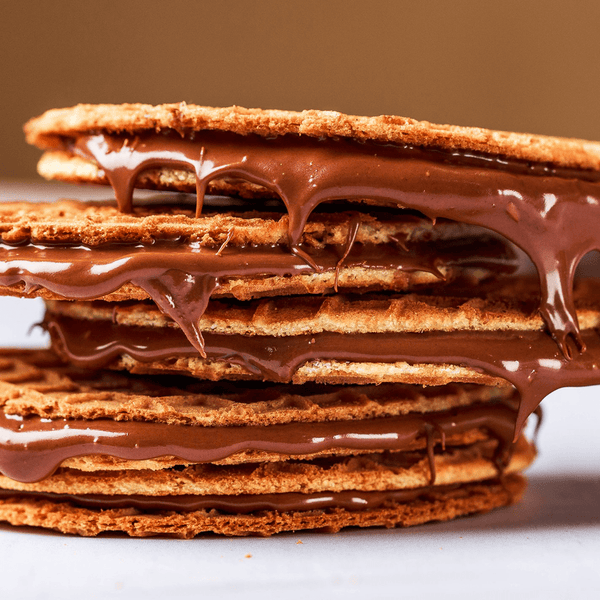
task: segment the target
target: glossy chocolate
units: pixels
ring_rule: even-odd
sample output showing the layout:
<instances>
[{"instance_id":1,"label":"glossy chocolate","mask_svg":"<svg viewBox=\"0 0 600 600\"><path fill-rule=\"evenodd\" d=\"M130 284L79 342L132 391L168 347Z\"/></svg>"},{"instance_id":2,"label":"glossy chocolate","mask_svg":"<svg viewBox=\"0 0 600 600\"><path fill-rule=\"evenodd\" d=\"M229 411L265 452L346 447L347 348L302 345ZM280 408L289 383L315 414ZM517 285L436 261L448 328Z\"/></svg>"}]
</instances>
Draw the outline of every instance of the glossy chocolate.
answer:
<instances>
[{"instance_id":1,"label":"glossy chocolate","mask_svg":"<svg viewBox=\"0 0 600 600\"><path fill-rule=\"evenodd\" d=\"M588 350L573 360L565 358L551 339L542 331L469 331L406 333L345 334L322 332L318 334L278 337L204 334L207 358L240 365L256 378L289 382L298 368L308 361L319 360L394 363L463 365L507 380L517 388L521 398L515 428L515 440L526 420L545 396L562 387L600 384L600 335L594 329L581 332ZM176 328L126 327L99 321L85 321L47 314L46 323L59 351L71 362L79 366L96 368L107 365L118 356L127 354L140 361L164 360L174 356L197 356L196 351Z\"/></svg>"},{"instance_id":2,"label":"glossy chocolate","mask_svg":"<svg viewBox=\"0 0 600 600\"><path fill-rule=\"evenodd\" d=\"M169 456L192 462L208 462L219 461L239 452L259 451L298 456L338 448L371 451L403 451L420 447L425 438L432 458L436 436L444 444L453 435L479 429L486 431L499 442L495 461L500 469L507 463L512 449L512 436L516 411L508 405L499 403L477 405L441 412L351 421L295 422L278 425L258 426L206 427L162 424L153 422L117 421L106 419L47 419L33 416L25 417L0 413L0 472L16 481L33 482L46 478L67 458L90 455L108 455L123 459L140 460ZM436 476L430 461L432 482Z\"/></svg>"},{"instance_id":3,"label":"glossy chocolate","mask_svg":"<svg viewBox=\"0 0 600 600\"><path fill-rule=\"evenodd\" d=\"M540 281L542 299L539 308L550 332L566 357L571 357L570 336L583 351L585 344L580 333L572 295L573 275L580 260L587 252L600 249L600 174L596 172L559 169L544 165L467 152L447 152L331 138L318 139L307 136L289 135L271 138L214 131L201 131L182 136L174 132L160 134L146 133L130 137L98 134L64 141L73 152L98 162L113 187L120 209L131 212L133 190L138 175L145 170L160 167L182 168L196 173L197 215L201 213L204 194L210 181L219 178L239 178L264 187L283 200L289 213L289 239L292 253L305 256L299 244L303 229L312 210L321 203L339 199L372 199L384 204L417 210L433 219L446 218L491 229L523 249L536 266Z\"/></svg>"},{"instance_id":4,"label":"glossy chocolate","mask_svg":"<svg viewBox=\"0 0 600 600\"><path fill-rule=\"evenodd\" d=\"M276 511L281 512L335 509L337 508L352 511L373 509L388 505L410 502L421 499L427 501L443 499L445 494L459 490L461 485L429 486L415 489L380 491L349 491L313 493L309 494L297 493L264 494L252 495L245 494L233 496L217 495L144 496L136 495L91 495L57 494L41 492L17 492L0 490L0 499L29 499L65 503L84 508L105 510L114 509L134 509L144 512L155 512L168 511L187 512L203 510L215 510L230 514L246 514L259 511ZM462 486L468 488L469 484Z\"/></svg>"}]
</instances>

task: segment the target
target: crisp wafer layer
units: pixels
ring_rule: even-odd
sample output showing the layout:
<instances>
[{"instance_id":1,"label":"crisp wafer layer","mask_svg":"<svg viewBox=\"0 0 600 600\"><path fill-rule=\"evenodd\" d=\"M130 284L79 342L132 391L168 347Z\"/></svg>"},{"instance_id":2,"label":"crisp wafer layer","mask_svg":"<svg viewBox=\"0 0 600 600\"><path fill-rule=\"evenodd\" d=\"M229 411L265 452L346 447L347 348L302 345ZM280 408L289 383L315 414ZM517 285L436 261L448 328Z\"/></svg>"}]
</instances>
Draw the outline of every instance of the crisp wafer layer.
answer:
<instances>
[{"instance_id":1,"label":"crisp wafer layer","mask_svg":"<svg viewBox=\"0 0 600 600\"><path fill-rule=\"evenodd\" d=\"M38 164L38 173L46 179L74 183L89 183L107 185L109 181L103 169L93 162L73 155L63 151L44 152ZM191 193L195 191L195 175L184 170L168 168L146 170L136 179L136 187L145 189L179 191ZM210 182L207 187L207 191L212 194L222 194L251 199L262 198L273 198L274 194L268 189L246 181L226 179L218 179Z\"/></svg>"},{"instance_id":2,"label":"crisp wafer layer","mask_svg":"<svg viewBox=\"0 0 600 600\"><path fill-rule=\"evenodd\" d=\"M207 200L202 216L195 217L195 201L186 196L173 195L168 198L158 197L153 201L137 203L132 214L119 213L114 201L96 202L82 202L74 200L63 200L51 203L8 202L0 204L0 233L4 242L15 244L33 240L37 243L98 245L110 243L150 243L167 239L185 239L204 247L221 247L226 240L230 247L287 244L288 216L270 205L221 202L217 198L214 205ZM356 241L360 243L385 244L398 238L407 242L422 242L459 238L469 235L484 236L483 230L448 221L433 222L426 218L391 210L386 212L360 214L360 225L357 230ZM314 212L305 228L302 243L307 247L320 248L326 245L345 245L348 235L348 228L356 213L345 203L338 211Z\"/></svg>"},{"instance_id":3,"label":"crisp wafer layer","mask_svg":"<svg viewBox=\"0 0 600 600\"><path fill-rule=\"evenodd\" d=\"M331 332L348 334L371 333L417 333L429 331L540 331L545 327L536 306L538 295L534 281L511 281L503 287L497 287L483 297L473 297L453 295L398 294L342 295L313 297L265 299L252 302L236 303L216 301L209 303L198 325L202 332L219 334L280 337ZM99 302L47 302L48 310L52 313L83 320L108 321L127 327L177 328L176 324L151 304L111 304ZM591 329L600 326L600 286L594 279L578 282L575 296L578 320L582 329Z\"/></svg>"},{"instance_id":4,"label":"crisp wafer layer","mask_svg":"<svg viewBox=\"0 0 600 600\"><path fill-rule=\"evenodd\" d=\"M139 420L169 424L215 426L268 425L301 422L369 419L445 410L469 405L511 399L514 393L510 386L495 387L456 385L434 388L396 385L392 386L291 386L254 383L235 384L203 382L184 377L139 377L108 371L88 371L66 365L49 351L8 350L0 350L0 404L6 413L25 416L36 415L45 418Z\"/></svg>"}]
</instances>

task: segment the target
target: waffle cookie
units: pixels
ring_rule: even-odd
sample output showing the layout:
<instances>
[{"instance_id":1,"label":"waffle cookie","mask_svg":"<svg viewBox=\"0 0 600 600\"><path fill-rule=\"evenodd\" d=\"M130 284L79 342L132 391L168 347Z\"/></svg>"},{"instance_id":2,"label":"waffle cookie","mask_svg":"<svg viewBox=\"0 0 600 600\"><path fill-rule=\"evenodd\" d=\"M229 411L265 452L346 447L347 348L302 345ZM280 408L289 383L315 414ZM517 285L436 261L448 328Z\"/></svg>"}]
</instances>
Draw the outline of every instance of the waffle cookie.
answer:
<instances>
[{"instance_id":1,"label":"waffle cookie","mask_svg":"<svg viewBox=\"0 0 600 600\"><path fill-rule=\"evenodd\" d=\"M545 395L559 387L599 383L600 343L596 330L600 316L596 281L572 279L581 256L600 247L600 145L588 142L429 124L396 117L354 117L333 113L219 109L182 105L83 106L51 111L25 125L27 140L45 150L38 169L47 178L112 185L116 201L89 203L72 200L34 206L16 202L0 207L0 294L45 298L52 352L5 352L0 363L3 443L0 447L0 519L88 535L117 530L133 535L266 534L299 529L337 530L346 526L404 526L484 511L516 501L524 491L522 472L535 456L535 448L520 432ZM172 192L143 203L133 197L136 186Z\"/></svg>"}]
</instances>

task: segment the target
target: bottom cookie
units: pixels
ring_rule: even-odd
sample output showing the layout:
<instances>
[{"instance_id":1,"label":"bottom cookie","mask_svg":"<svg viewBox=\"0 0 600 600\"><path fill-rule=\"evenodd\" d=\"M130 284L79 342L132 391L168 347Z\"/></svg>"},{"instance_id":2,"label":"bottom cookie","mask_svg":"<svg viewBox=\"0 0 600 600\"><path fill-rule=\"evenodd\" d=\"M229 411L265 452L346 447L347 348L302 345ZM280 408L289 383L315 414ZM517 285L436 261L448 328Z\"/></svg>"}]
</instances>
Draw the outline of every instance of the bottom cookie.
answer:
<instances>
[{"instance_id":1,"label":"bottom cookie","mask_svg":"<svg viewBox=\"0 0 600 600\"><path fill-rule=\"evenodd\" d=\"M239 499L227 508L228 498L222 497L214 502L221 508L198 508L184 499L173 497L153 499L154 506L132 500L128 507L126 498L110 498L104 509L102 496L74 496L53 494L3 491L0 496L0 520L18 526L26 525L51 529L65 533L92 536L105 532L122 532L135 537L155 536L159 535L187 538L209 532L232 536L258 535L265 536L286 531L311 530L326 530L333 533L345 527L405 527L433 521L444 521L469 514L486 512L518 501L526 488L526 480L521 475L511 474L497 480L451 486L438 486L372 495L368 493L351 493L319 495L285 494L258 495L249 502L249 496ZM282 499L289 510L275 510L268 508ZM294 509L300 497L303 510ZM253 504L260 509L249 512Z\"/></svg>"}]
</instances>

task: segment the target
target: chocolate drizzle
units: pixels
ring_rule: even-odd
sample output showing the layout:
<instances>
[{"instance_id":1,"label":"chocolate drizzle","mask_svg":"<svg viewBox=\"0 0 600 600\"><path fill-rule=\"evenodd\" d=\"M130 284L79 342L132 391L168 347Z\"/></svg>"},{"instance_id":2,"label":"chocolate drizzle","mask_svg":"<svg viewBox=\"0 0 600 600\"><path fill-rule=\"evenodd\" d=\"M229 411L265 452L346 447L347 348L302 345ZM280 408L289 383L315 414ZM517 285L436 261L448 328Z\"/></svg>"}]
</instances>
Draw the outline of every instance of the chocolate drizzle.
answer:
<instances>
[{"instance_id":1,"label":"chocolate drizzle","mask_svg":"<svg viewBox=\"0 0 600 600\"><path fill-rule=\"evenodd\" d=\"M507 405L499 403L472 406L441 412L351 421L295 422L278 425L258 426L208 427L173 425L151 422L117 421L105 419L46 419L33 416L25 417L0 413L0 472L12 479L23 482L34 482L50 476L63 460L73 457L91 455L108 455L124 459L141 460L170 456L192 462L212 462L224 459L239 452L258 451L298 456L339 448L368 451L402 451L418 448L420 439L426 439L432 468L434 439L429 430L443 433L445 438L477 429L485 430L498 441L497 464L506 464L513 447L511 442L516 410ZM431 480L436 478L432 469Z\"/></svg>"},{"instance_id":2,"label":"chocolate drizzle","mask_svg":"<svg viewBox=\"0 0 600 600\"><path fill-rule=\"evenodd\" d=\"M580 332L572 296L573 275L580 260L587 252L600 249L600 175L595 172L564 169L466 152L445 152L340 139L322 139L292 135L269 138L215 131L201 131L183 137L173 132L162 134L146 133L138 135L132 140L124 136L99 134L79 137L66 144L76 153L97 162L113 187L121 210L132 211L132 193L138 175L145 170L166 166L191 170L196 174L197 214L201 213L204 194L210 181L219 178L238 178L264 187L283 200L289 213L289 239L292 253L303 257L299 242L309 215L319 203L340 199L351 200L371 199L384 204L417 210L433 219L446 218L491 229L514 243L526 252L536 266L540 281L542 299L539 308L549 330L565 357L573 357L567 339L572 338L581 352L586 348Z\"/></svg>"},{"instance_id":3,"label":"chocolate drizzle","mask_svg":"<svg viewBox=\"0 0 600 600\"><path fill-rule=\"evenodd\" d=\"M308 361L347 361L393 363L462 365L507 380L517 388L521 398L513 434L516 439L526 420L545 396L562 387L600 384L600 335L593 329L581 332L588 350L576 360L568 360L560 352L552 340L542 331L469 331L402 333L346 334L326 332L310 335L278 337L205 334L205 349L209 359L240 365L253 377L274 381L291 381L296 370ZM99 321L83 321L47 314L46 324L60 352L75 365L95 368L106 365L124 353L142 362L167 359L176 356L198 356L178 329L122 326Z\"/></svg>"}]
</instances>

